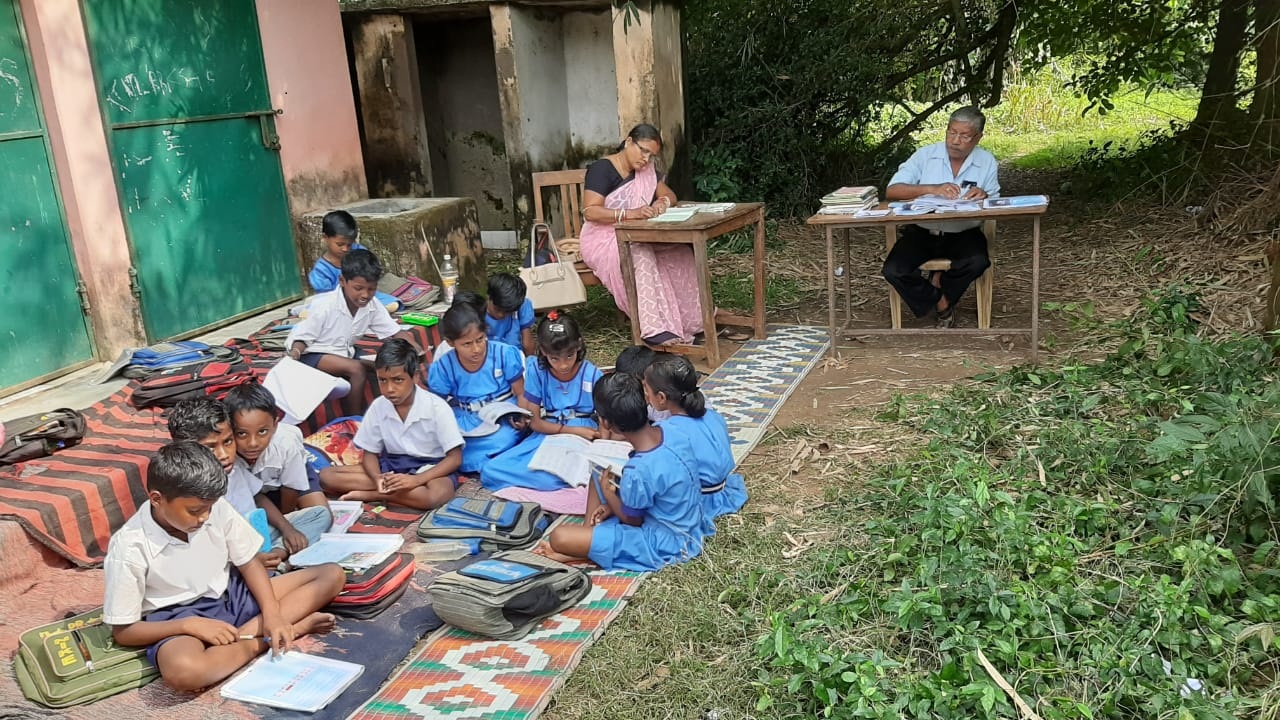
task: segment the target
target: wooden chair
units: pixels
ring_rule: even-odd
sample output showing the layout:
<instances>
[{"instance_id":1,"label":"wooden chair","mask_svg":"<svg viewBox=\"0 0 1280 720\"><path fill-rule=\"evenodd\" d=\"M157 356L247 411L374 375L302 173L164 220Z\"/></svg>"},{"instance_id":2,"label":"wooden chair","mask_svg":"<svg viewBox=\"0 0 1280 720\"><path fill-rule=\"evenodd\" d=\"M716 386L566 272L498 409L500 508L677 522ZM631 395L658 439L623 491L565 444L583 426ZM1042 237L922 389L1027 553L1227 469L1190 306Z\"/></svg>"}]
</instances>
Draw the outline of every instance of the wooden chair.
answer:
<instances>
[{"instance_id":1,"label":"wooden chair","mask_svg":"<svg viewBox=\"0 0 1280 720\"><path fill-rule=\"evenodd\" d=\"M562 241L579 238L582 226L582 207L586 169L532 173L532 177L535 211L535 222L544 222L552 224L544 211L543 192L544 188L558 187L559 199L559 216L564 237L555 238L558 250ZM601 285L600 281L581 259L577 259L575 267L584 285Z\"/></svg>"},{"instance_id":2,"label":"wooden chair","mask_svg":"<svg viewBox=\"0 0 1280 720\"><path fill-rule=\"evenodd\" d=\"M983 222L983 231L987 238L989 255L991 256L991 266L974 283L978 312L978 326L981 330L990 328L993 289L994 285L994 249L996 237L996 220L988 220ZM902 318L901 299L896 290L890 285L889 294L892 329L901 329ZM952 261L942 258L927 260L918 269L929 272L950 270ZM897 239L897 225L886 225L886 238L887 250L891 250Z\"/></svg>"}]
</instances>

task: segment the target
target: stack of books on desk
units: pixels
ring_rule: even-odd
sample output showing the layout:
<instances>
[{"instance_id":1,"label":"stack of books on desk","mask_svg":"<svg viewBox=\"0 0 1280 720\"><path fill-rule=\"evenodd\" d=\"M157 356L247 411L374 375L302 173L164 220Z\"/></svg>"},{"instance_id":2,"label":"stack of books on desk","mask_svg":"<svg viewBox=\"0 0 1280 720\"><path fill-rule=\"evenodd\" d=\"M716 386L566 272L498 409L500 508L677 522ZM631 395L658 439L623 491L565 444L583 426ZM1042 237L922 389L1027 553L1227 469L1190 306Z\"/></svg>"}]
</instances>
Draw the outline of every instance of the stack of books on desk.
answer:
<instances>
[{"instance_id":1,"label":"stack of books on desk","mask_svg":"<svg viewBox=\"0 0 1280 720\"><path fill-rule=\"evenodd\" d=\"M823 207L820 211L825 214L853 214L860 210L874 207L878 204L877 189L872 186L845 186L822 197L820 201Z\"/></svg>"}]
</instances>

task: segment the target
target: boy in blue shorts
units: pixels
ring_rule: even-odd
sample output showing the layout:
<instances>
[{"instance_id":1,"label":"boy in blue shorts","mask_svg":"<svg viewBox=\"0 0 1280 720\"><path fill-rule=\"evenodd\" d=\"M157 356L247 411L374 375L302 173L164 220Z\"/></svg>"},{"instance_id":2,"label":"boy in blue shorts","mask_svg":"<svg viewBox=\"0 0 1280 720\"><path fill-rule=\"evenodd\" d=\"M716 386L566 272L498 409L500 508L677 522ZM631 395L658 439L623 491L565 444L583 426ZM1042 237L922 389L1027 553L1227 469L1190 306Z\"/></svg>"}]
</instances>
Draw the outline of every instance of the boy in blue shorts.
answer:
<instances>
[{"instance_id":1,"label":"boy in blue shorts","mask_svg":"<svg viewBox=\"0 0 1280 720\"><path fill-rule=\"evenodd\" d=\"M423 510L439 507L453 498L457 484L457 472L461 465L464 441L451 408L443 399L417 385L418 357L413 347L405 340L393 339L386 342L376 354L375 366L382 393L370 406L353 440L364 453L360 466L334 466L321 470L320 479L325 489L347 500L392 503Z\"/></svg>"},{"instance_id":2,"label":"boy in blue shorts","mask_svg":"<svg viewBox=\"0 0 1280 720\"><path fill-rule=\"evenodd\" d=\"M256 556L261 539L224 498L228 478L211 452L193 441L179 441L160 448L147 471L148 502L111 537L105 564L104 622L112 626L114 639L123 646L148 647L147 656L172 688L191 692L221 682L270 647L276 654L290 649L296 636L331 631L335 617L317 611L338 595L346 578L340 566L327 564L271 578Z\"/></svg>"},{"instance_id":3,"label":"boy in blue shorts","mask_svg":"<svg viewBox=\"0 0 1280 720\"><path fill-rule=\"evenodd\" d=\"M342 260L342 272L337 289L318 295L310 304L307 316L294 326L285 341L289 356L329 374L346 379L350 384L350 392L342 401L344 412L349 415L362 415L368 373L364 363L354 357L353 341L369 332L382 340L399 332L400 328L383 305L374 300L377 285L383 274L382 266L372 252L363 249L350 251Z\"/></svg>"},{"instance_id":4,"label":"boy in blue shorts","mask_svg":"<svg viewBox=\"0 0 1280 720\"><path fill-rule=\"evenodd\" d=\"M509 273L498 273L490 276L488 283L488 297L486 309L488 338L522 349L526 357L536 356L536 347L532 329L535 323L535 316L532 302L526 297L527 287L522 278Z\"/></svg>"},{"instance_id":5,"label":"boy in blue shorts","mask_svg":"<svg viewBox=\"0 0 1280 720\"><path fill-rule=\"evenodd\" d=\"M342 210L328 212L322 219L322 232L325 251L315 264L309 274L308 279L311 286L317 293L332 291L338 286L343 259L350 250L365 249L357 242L358 232L356 221L350 213Z\"/></svg>"}]
</instances>

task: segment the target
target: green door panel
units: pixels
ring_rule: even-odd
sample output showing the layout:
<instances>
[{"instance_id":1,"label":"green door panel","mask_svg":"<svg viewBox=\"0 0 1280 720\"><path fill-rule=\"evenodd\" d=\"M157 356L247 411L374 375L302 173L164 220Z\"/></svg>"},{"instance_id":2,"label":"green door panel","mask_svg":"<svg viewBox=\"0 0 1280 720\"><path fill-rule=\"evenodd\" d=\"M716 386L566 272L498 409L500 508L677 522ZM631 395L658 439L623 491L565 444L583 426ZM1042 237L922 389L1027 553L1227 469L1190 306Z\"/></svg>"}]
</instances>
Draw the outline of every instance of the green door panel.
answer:
<instances>
[{"instance_id":1,"label":"green door panel","mask_svg":"<svg viewBox=\"0 0 1280 720\"><path fill-rule=\"evenodd\" d=\"M150 335L165 338L273 303L297 292L297 264L277 157L263 149L256 118L135 128L115 131L113 141L127 221L131 229L142 297L143 316Z\"/></svg>"},{"instance_id":2,"label":"green door panel","mask_svg":"<svg viewBox=\"0 0 1280 720\"><path fill-rule=\"evenodd\" d=\"M84 0L85 14L108 121L113 124L176 118L189 118L270 109L254 0Z\"/></svg>"},{"instance_id":3,"label":"green door panel","mask_svg":"<svg viewBox=\"0 0 1280 720\"><path fill-rule=\"evenodd\" d=\"M301 288L286 194L276 144L254 0L82 0L101 103L110 128L110 145L140 290L143 321L151 341L170 338L300 295Z\"/></svg>"},{"instance_id":4,"label":"green door panel","mask_svg":"<svg viewBox=\"0 0 1280 720\"><path fill-rule=\"evenodd\" d=\"M13 386L92 358L93 350L77 290L78 279L52 168L41 115L14 0L0 0L0 387Z\"/></svg>"}]
</instances>

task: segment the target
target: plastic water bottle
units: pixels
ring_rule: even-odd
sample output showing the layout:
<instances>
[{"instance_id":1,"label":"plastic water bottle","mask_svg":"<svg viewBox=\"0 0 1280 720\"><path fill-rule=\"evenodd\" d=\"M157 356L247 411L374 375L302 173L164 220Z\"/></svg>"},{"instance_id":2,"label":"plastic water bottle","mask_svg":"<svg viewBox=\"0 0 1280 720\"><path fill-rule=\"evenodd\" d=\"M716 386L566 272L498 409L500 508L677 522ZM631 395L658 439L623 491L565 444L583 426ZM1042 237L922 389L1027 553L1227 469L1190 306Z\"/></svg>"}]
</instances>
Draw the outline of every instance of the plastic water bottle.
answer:
<instances>
[{"instance_id":1,"label":"plastic water bottle","mask_svg":"<svg viewBox=\"0 0 1280 720\"><path fill-rule=\"evenodd\" d=\"M443 262L440 268L442 290L444 302L451 305L455 296L458 277L458 273L454 265L450 254L446 252L443 257Z\"/></svg>"}]
</instances>

